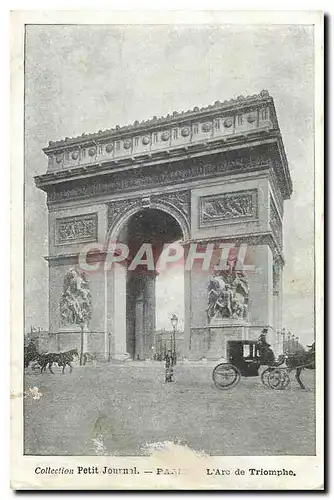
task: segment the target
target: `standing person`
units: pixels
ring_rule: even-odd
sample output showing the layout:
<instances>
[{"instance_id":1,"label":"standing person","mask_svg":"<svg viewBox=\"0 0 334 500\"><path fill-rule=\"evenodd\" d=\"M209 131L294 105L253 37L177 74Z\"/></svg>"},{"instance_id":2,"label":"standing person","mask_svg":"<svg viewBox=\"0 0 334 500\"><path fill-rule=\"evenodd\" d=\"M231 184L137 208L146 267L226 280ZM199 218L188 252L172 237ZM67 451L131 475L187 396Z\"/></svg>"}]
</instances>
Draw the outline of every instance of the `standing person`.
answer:
<instances>
[{"instance_id":1,"label":"standing person","mask_svg":"<svg viewBox=\"0 0 334 500\"><path fill-rule=\"evenodd\" d=\"M168 350L165 357L165 383L169 382L173 382L173 359L172 352L169 350Z\"/></svg>"}]
</instances>

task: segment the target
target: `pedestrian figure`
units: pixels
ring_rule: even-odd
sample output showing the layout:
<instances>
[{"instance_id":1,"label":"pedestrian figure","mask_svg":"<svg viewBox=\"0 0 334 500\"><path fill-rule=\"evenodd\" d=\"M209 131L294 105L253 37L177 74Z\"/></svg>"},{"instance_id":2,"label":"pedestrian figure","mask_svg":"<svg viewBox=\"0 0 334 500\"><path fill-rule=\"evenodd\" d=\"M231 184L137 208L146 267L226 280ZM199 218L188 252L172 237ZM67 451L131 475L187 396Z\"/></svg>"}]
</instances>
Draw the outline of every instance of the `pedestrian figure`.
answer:
<instances>
[{"instance_id":1,"label":"pedestrian figure","mask_svg":"<svg viewBox=\"0 0 334 500\"><path fill-rule=\"evenodd\" d=\"M173 359L171 351L167 351L165 358L165 383L169 382L173 382L173 373L174 375L173 368Z\"/></svg>"}]
</instances>

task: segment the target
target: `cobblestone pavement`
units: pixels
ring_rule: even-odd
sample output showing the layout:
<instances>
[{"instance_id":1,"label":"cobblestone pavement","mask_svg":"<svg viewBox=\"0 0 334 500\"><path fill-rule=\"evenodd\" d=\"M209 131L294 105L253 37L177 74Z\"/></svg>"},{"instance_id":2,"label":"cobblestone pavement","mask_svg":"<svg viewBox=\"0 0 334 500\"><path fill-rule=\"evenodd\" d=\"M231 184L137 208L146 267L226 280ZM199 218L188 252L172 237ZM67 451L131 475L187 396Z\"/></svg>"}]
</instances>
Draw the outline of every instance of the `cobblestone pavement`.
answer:
<instances>
[{"instance_id":1,"label":"cobblestone pavement","mask_svg":"<svg viewBox=\"0 0 334 500\"><path fill-rule=\"evenodd\" d=\"M314 371L303 371L303 380L309 389L302 391L294 380L286 391L276 391L265 388L259 378L242 379L237 387L229 391L221 391L213 386L211 376L214 364L201 365L187 364L175 366L175 383L164 384L164 363L143 363L123 364L103 364L83 367L75 366L72 373L61 374L60 370L55 368L55 375L26 372L25 383L25 453L44 455L128 455L148 454L152 443L171 441L186 445L194 450L214 455L311 455L315 453L315 408Z\"/></svg>"}]
</instances>

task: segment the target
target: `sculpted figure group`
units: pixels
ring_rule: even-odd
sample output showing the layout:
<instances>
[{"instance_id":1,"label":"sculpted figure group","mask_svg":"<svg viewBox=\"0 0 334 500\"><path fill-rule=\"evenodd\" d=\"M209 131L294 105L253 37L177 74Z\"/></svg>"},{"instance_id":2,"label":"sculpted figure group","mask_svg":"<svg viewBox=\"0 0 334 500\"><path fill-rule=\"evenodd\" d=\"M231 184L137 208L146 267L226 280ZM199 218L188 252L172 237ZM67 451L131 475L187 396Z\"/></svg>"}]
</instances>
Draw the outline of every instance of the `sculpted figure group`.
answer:
<instances>
[{"instance_id":1,"label":"sculpted figure group","mask_svg":"<svg viewBox=\"0 0 334 500\"><path fill-rule=\"evenodd\" d=\"M210 278L208 289L208 306L207 310L208 322L210 322L212 318L244 318L247 316L248 308L248 301L249 289L247 279L241 271L233 271L229 272L223 272L219 275L214 276Z\"/></svg>"},{"instance_id":2,"label":"sculpted figure group","mask_svg":"<svg viewBox=\"0 0 334 500\"><path fill-rule=\"evenodd\" d=\"M64 282L63 291L60 303L60 307L61 321L63 325L80 324L87 323L91 317L92 311L92 300L88 282L85 273L79 273L76 269L72 269L65 275Z\"/></svg>"}]
</instances>

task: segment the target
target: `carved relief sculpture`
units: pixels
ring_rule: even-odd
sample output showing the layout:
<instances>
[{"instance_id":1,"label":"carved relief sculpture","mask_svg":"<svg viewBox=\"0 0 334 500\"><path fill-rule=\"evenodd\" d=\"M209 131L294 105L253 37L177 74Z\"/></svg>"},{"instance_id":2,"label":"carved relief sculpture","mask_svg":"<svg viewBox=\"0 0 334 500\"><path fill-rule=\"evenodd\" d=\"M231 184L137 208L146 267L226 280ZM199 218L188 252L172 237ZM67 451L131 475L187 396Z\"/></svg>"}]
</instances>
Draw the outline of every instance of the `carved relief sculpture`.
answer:
<instances>
[{"instance_id":1,"label":"carved relief sculpture","mask_svg":"<svg viewBox=\"0 0 334 500\"><path fill-rule=\"evenodd\" d=\"M95 241L97 238L97 214L88 214L88 215L59 219L56 222L56 244L66 244L83 242L88 241Z\"/></svg>"},{"instance_id":2,"label":"carved relief sculpture","mask_svg":"<svg viewBox=\"0 0 334 500\"><path fill-rule=\"evenodd\" d=\"M216 162L201 164L184 164L181 168L170 164L166 164L166 171L158 173L145 170L135 177L127 172L114 174L102 182L97 181L91 184L73 185L70 189L66 189L59 187L53 187L48 193L48 202L52 202L70 199L75 199L112 193L121 190L128 190L135 189L139 187L148 187L165 185L169 185L179 181L205 178L231 171L248 170L265 166L270 166L271 162L270 158L266 155L253 155L229 158L222 162Z\"/></svg>"},{"instance_id":3,"label":"carved relief sculpture","mask_svg":"<svg viewBox=\"0 0 334 500\"><path fill-rule=\"evenodd\" d=\"M91 318L92 312L92 300L88 281L85 272L79 272L75 269L71 269L64 277L63 287L63 291L60 302L60 309L61 325L63 326L87 324Z\"/></svg>"},{"instance_id":4,"label":"carved relief sculpture","mask_svg":"<svg viewBox=\"0 0 334 500\"><path fill-rule=\"evenodd\" d=\"M247 191L241 191L233 193L227 193L206 197L202 197L200 200L200 225L210 225L216 222L224 222L233 219L240 219L244 221L246 219L253 219L257 218L257 190L251 190Z\"/></svg>"},{"instance_id":5,"label":"carved relief sculpture","mask_svg":"<svg viewBox=\"0 0 334 500\"><path fill-rule=\"evenodd\" d=\"M181 191L177 192L167 193L160 196L152 196L153 201L160 201L163 203L169 203L181 211L190 219L190 191Z\"/></svg>"},{"instance_id":6,"label":"carved relief sculpture","mask_svg":"<svg viewBox=\"0 0 334 500\"><path fill-rule=\"evenodd\" d=\"M149 204L154 203L169 204L181 211L183 213L190 224L190 191L181 191L177 192L167 193L163 195L154 195L149 198ZM134 198L130 199L116 200L108 204L108 229L117 220L121 213L122 214L128 209L133 208L136 206L146 208L143 204L143 198Z\"/></svg>"},{"instance_id":7,"label":"carved relief sculpture","mask_svg":"<svg viewBox=\"0 0 334 500\"><path fill-rule=\"evenodd\" d=\"M208 287L208 300L207 315L208 323L210 323L213 318L219 318L242 319L247 317L248 310L249 288L247 277L240 271L232 270L223 271L218 275L211 276Z\"/></svg>"}]
</instances>

